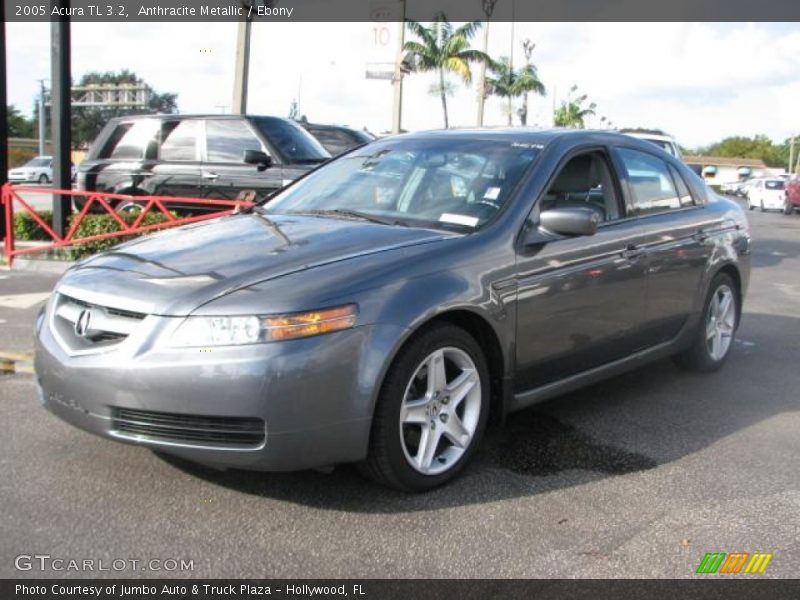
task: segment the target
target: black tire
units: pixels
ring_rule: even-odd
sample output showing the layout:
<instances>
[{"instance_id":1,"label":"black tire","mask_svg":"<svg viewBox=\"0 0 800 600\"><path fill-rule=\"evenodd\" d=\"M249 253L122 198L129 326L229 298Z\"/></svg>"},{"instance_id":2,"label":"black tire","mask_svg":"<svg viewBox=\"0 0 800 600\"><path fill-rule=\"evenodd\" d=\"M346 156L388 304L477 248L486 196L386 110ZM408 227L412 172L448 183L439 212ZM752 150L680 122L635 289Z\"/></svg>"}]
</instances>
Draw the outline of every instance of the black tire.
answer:
<instances>
[{"instance_id":1,"label":"black tire","mask_svg":"<svg viewBox=\"0 0 800 600\"><path fill-rule=\"evenodd\" d=\"M42 173L38 179L38 183L41 185L45 185L49 183L49 179L46 174Z\"/></svg>"},{"instance_id":2,"label":"black tire","mask_svg":"<svg viewBox=\"0 0 800 600\"><path fill-rule=\"evenodd\" d=\"M754 210L755 207L751 204L750 204L748 200L748 208L750 211Z\"/></svg>"},{"instance_id":3,"label":"black tire","mask_svg":"<svg viewBox=\"0 0 800 600\"><path fill-rule=\"evenodd\" d=\"M443 323L434 325L413 337L399 353L390 367L382 386L375 408L369 447L368 458L358 467L362 474L379 483L405 492L417 492L429 490L442 485L455 478L468 462L482 438L488 417L490 400L489 370L481 348L470 334L457 326ZM412 379L426 359L438 350L446 348L456 349L464 353L472 360L479 378L480 407L474 432L459 458L443 472L435 474L425 474L414 468L407 457L400 419L400 411L407 389L413 383Z\"/></svg>"},{"instance_id":4,"label":"black tire","mask_svg":"<svg viewBox=\"0 0 800 600\"><path fill-rule=\"evenodd\" d=\"M761 201L760 206L760 212L764 213L765 212L766 212L763 201Z\"/></svg>"},{"instance_id":5,"label":"black tire","mask_svg":"<svg viewBox=\"0 0 800 600\"><path fill-rule=\"evenodd\" d=\"M707 293L698 327L690 347L675 356L675 362L680 366L689 370L704 372L711 372L720 368L725 362L730 354L738 327L741 309L740 302L740 291L730 276L721 272L714 277ZM723 356L717 360L713 357L709 348L707 330L710 308L715 295L725 287L732 291L734 306L734 323L729 345Z\"/></svg>"},{"instance_id":6,"label":"black tire","mask_svg":"<svg viewBox=\"0 0 800 600\"><path fill-rule=\"evenodd\" d=\"M784 205L783 214L789 216L787 215L792 215L794 211L792 206L787 200Z\"/></svg>"}]
</instances>

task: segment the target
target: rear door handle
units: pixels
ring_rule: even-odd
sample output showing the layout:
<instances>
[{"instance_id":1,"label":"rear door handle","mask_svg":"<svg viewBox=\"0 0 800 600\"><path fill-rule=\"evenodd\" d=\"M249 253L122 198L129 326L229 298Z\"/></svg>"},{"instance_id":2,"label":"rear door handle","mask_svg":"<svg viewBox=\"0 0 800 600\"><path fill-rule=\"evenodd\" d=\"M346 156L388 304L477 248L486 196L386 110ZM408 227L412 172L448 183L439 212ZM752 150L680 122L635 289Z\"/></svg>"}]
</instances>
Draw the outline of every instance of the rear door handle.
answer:
<instances>
[{"instance_id":1,"label":"rear door handle","mask_svg":"<svg viewBox=\"0 0 800 600\"><path fill-rule=\"evenodd\" d=\"M640 257L646 253L645 249L637 245L632 244L627 246L625 250L623 250L621 254L623 258L630 260L634 260Z\"/></svg>"},{"instance_id":2,"label":"rear door handle","mask_svg":"<svg viewBox=\"0 0 800 600\"><path fill-rule=\"evenodd\" d=\"M202 177L203 179L214 180L218 178L218 174L213 172L202 171Z\"/></svg>"}]
</instances>

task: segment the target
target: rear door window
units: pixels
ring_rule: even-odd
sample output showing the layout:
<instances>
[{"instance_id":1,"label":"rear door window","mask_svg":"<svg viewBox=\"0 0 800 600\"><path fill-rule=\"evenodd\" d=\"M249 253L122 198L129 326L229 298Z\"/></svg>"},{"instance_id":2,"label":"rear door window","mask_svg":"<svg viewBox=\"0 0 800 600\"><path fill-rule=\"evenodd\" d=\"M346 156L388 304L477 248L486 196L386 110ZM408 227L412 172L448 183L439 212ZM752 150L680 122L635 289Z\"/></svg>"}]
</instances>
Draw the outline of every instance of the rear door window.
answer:
<instances>
[{"instance_id":1,"label":"rear door window","mask_svg":"<svg viewBox=\"0 0 800 600\"><path fill-rule=\"evenodd\" d=\"M98 158L108 158L124 160L138 160L146 158L155 145L159 124L156 120L143 120L119 124L113 132L105 146L99 154Z\"/></svg>"},{"instance_id":2,"label":"rear door window","mask_svg":"<svg viewBox=\"0 0 800 600\"><path fill-rule=\"evenodd\" d=\"M653 155L643 152L626 148L619 148L618 153L627 173L628 180L632 194L630 210L630 216L635 216L652 214L682 208L681 202L672 177L668 169L667 163Z\"/></svg>"},{"instance_id":3,"label":"rear door window","mask_svg":"<svg viewBox=\"0 0 800 600\"><path fill-rule=\"evenodd\" d=\"M162 130L162 140L159 158L165 161L193 161L197 160L197 145L199 126L199 122L195 120L185 120L183 121L169 121L165 122Z\"/></svg>"},{"instance_id":4,"label":"rear door window","mask_svg":"<svg viewBox=\"0 0 800 600\"><path fill-rule=\"evenodd\" d=\"M263 145L244 121L234 119L206 120L206 153L208 162L225 163L243 163L244 152L247 150L264 151Z\"/></svg>"}]
</instances>

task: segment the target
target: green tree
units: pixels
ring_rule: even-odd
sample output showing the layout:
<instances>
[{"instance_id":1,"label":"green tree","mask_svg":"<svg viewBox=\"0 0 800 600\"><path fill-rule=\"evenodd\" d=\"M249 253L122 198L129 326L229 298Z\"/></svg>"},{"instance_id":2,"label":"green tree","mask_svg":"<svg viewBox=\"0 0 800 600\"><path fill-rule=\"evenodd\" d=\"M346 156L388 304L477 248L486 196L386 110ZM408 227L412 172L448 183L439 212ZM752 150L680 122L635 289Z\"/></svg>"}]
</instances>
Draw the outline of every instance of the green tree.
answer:
<instances>
[{"instance_id":1,"label":"green tree","mask_svg":"<svg viewBox=\"0 0 800 600\"><path fill-rule=\"evenodd\" d=\"M150 98L146 107L140 108L110 107L72 107L72 142L75 147L87 146L97 135L108 120L115 117L139 114L170 113L177 113L177 94L171 93L158 93L151 90ZM146 83L133 72L127 69L116 72L112 71L86 73L80 80L77 86L85 86L95 84L131 84L146 85Z\"/></svg>"},{"instance_id":2,"label":"green tree","mask_svg":"<svg viewBox=\"0 0 800 600\"><path fill-rule=\"evenodd\" d=\"M573 86L570 91L570 96L557 108L554 114L554 124L559 127L566 127L582 129L586 126L585 122L586 118L595 114L596 104L593 102L584 107L588 97L585 93L573 99L570 97L572 93L577 92L577 86Z\"/></svg>"},{"instance_id":3,"label":"green tree","mask_svg":"<svg viewBox=\"0 0 800 600\"><path fill-rule=\"evenodd\" d=\"M523 106L519 113L520 119L523 126L527 124L527 95L531 92L541 95L545 94L545 87L539 79L536 67L530 63L516 70L512 66L508 57L502 57L497 61L492 62L490 69L492 76L487 78L486 82L490 93L499 97L508 99L508 126L513 125L513 99L525 95L525 100Z\"/></svg>"},{"instance_id":4,"label":"green tree","mask_svg":"<svg viewBox=\"0 0 800 600\"><path fill-rule=\"evenodd\" d=\"M698 149L701 154L722 157L745 158L759 159L771 167L787 167L789 155L789 146L790 140L786 140L781 144L776 144L766 135L760 134L752 137L742 136L731 136L704 148ZM800 146L796 145L795 150L795 156L797 156L797 151Z\"/></svg>"},{"instance_id":5,"label":"green tree","mask_svg":"<svg viewBox=\"0 0 800 600\"><path fill-rule=\"evenodd\" d=\"M14 137L29 138L33 137L33 122L20 113L20 111L13 105L7 105L7 119L8 137Z\"/></svg>"},{"instance_id":6,"label":"green tree","mask_svg":"<svg viewBox=\"0 0 800 600\"><path fill-rule=\"evenodd\" d=\"M452 73L459 77L468 86L472 78L470 63L491 61L484 52L470 48L470 41L481 26L480 21L468 22L455 29L442 12L438 13L429 27L415 21L409 21L406 26L418 39L407 41L403 49L408 52L413 72L434 72L438 74L438 89L442 104L445 128L449 127L447 100L448 91L453 89L445 77L447 73Z\"/></svg>"}]
</instances>

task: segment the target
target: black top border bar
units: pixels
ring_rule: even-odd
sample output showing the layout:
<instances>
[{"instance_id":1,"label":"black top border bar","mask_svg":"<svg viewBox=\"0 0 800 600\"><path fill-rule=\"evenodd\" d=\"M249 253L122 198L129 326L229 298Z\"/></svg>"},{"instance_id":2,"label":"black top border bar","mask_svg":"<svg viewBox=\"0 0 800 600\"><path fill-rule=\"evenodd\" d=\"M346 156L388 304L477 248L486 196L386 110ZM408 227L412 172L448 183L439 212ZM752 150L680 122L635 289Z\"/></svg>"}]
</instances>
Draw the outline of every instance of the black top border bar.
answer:
<instances>
[{"instance_id":1,"label":"black top border bar","mask_svg":"<svg viewBox=\"0 0 800 600\"><path fill-rule=\"evenodd\" d=\"M219 22L243 20L248 17L255 22L395 22L403 20L430 21L441 11L452 22L487 20L486 5L494 5L491 21L542 22L796 22L800 21L800 0L638 0L355 0L3 0L5 4L5 17L8 22L45 22L68 18L77 22Z\"/></svg>"}]
</instances>

